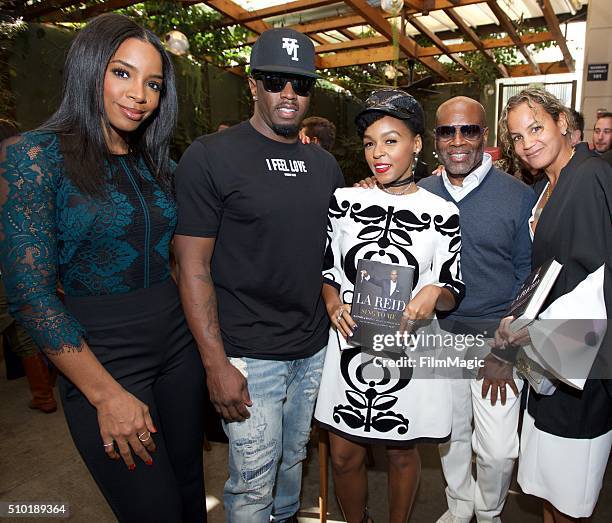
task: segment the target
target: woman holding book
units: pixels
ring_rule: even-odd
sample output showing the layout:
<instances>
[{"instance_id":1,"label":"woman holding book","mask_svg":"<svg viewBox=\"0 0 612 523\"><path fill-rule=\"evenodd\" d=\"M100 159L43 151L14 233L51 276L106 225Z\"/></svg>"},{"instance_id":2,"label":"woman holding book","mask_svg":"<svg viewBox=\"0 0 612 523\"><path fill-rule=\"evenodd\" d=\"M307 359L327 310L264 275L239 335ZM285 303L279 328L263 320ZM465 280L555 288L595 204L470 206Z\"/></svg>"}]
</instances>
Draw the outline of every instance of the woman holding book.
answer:
<instances>
[{"instance_id":1,"label":"woman holding book","mask_svg":"<svg viewBox=\"0 0 612 523\"><path fill-rule=\"evenodd\" d=\"M392 265L381 274L389 275L388 285L378 284L391 296L399 289L402 267L414 267L411 298L403 310L401 325L411 332L418 320L432 319L436 310L452 310L462 297L464 290L459 267L460 245L459 215L456 207L414 184L414 169L422 144L424 129L422 108L414 98L400 90L389 89L374 92L366 102L366 107L356 118L358 132L363 141L366 160L377 182L376 189L344 188L336 190L329 211L329 242L324 273L323 295L332 325L315 416L320 425L329 430L333 472L336 493L347 521L351 523L370 522L366 507L367 494L366 445L372 443L386 445L389 464L389 523L404 523L409 515L420 476L420 459L415 444L420 441L440 441L448 436L451 429L450 393L446 380L413 380L413 369L388 364L406 360L405 352L375 351L348 345L357 326L350 313L354 287L358 278L369 278L374 276L357 268L360 259ZM400 268L400 278L393 266Z\"/></svg>"},{"instance_id":2,"label":"woman holding book","mask_svg":"<svg viewBox=\"0 0 612 523\"><path fill-rule=\"evenodd\" d=\"M119 521L201 522L206 519L202 465L204 372L198 352L184 318L177 290L169 273L169 244L176 222L176 208L172 195L173 164L169 158L169 146L178 111L172 63L158 38L126 17L109 13L93 20L73 39L64 68L64 88L58 110L41 128L3 141L0 153L0 263L12 313L61 372L60 393L66 420L77 449ZM64 304L55 293L59 281L66 295Z\"/></svg>"},{"instance_id":3,"label":"woman holding book","mask_svg":"<svg viewBox=\"0 0 612 523\"><path fill-rule=\"evenodd\" d=\"M504 318L496 335L496 344L500 350L529 344L538 355L556 353L561 361L572 350L577 349L587 358L599 348L598 356L582 389L570 385L578 383L575 366L560 374L558 361L543 361L548 370L558 372L553 386L539 394L530 388L522 430L518 480L523 490L544 499L544 521L560 523L590 516L598 498L612 442L612 389L610 379L612 330L580 332L584 317L588 324L598 325L588 319L608 318L612 308L612 168L590 151L584 142L572 146L570 139L574 123L568 109L551 94L541 89L529 88L511 98L504 109L500 121L500 136L505 147L511 148L520 160L531 169L543 170L547 176L535 186L540 198L534 207L530 224L533 241L532 264L535 269L553 258L563 266L537 321L533 325L515 333L511 327L512 317ZM561 330L571 335L564 339L559 337Z\"/></svg>"}]
</instances>

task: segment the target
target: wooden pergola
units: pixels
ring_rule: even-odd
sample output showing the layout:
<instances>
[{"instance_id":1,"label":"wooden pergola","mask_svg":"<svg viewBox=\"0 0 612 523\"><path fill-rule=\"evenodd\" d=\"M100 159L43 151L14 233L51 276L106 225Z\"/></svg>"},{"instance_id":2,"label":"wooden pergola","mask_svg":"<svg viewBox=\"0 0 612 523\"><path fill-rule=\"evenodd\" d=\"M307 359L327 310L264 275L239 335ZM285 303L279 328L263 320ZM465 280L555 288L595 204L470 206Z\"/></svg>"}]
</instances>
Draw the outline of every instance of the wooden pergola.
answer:
<instances>
[{"instance_id":1,"label":"wooden pergola","mask_svg":"<svg viewBox=\"0 0 612 523\"><path fill-rule=\"evenodd\" d=\"M257 35L272 27L284 26L291 27L308 35L316 45L318 69L330 69L345 66L390 62L397 58L409 58L423 65L438 79L449 80L448 70L438 59L444 55L457 64L467 74L473 72L460 53L478 51L498 69L500 75L504 77L551 73L573 72L576 68L560 25L570 18L586 18L585 0L405 0L402 12L394 17L364 0L295 0L256 10L248 10L231 0L179 0L182 5L205 4L217 10L224 16L219 26L242 25L255 34L246 44L254 42ZM87 0L31 0L27 2L5 2L26 21L54 22L83 21L102 13L136 4L138 0L113 0L102 2ZM560 62L537 63L527 46L545 42L554 42L561 51L563 58ZM526 65L507 66L496 61L492 49L515 46L525 59ZM475 26L462 13L462 8L474 5L487 6L486 12L494 15L488 24ZM512 1L523 3L535 15L518 21L511 18L508 7ZM428 16L443 20L445 27L440 31L434 31L425 24ZM390 19L400 17L400 28L397 47L393 45L393 27ZM520 34L519 27L548 27L545 31ZM414 39L417 34L423 35L432 45L422 46ZM495 38L482 38L493 32L503 36ZM573 14L568 11L567 4L574 5ZM336 12L336 16L329 16L330 9Z\"/></svg>"}]
</instances>

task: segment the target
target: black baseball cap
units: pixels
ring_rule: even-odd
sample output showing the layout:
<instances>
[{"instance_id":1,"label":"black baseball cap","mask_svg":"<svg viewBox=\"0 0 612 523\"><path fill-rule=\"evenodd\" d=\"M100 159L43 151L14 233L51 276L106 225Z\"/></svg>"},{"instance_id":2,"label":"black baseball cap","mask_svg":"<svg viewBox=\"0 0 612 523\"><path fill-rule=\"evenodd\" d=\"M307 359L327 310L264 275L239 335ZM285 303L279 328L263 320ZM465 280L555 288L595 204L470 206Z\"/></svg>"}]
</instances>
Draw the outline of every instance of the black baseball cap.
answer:
<instances>
[{"instance_id":1,"label":"black baseball cap","mask_svg":"<svg viewBox=\"0 0 612 523\"><path fill-rule=\"evenodd\" d=\"M252 75L255 71L280 73L317 78L321 77L316 73L315 60L315 52L313 42L305 35L292 29L284 28L276 28L263 32L252 47L250 59L250 68Z\"/></svg>"},{"instance_id":2,"label":"black baseball cap","mask_svg":"<svg viewBox=\"0 0 612 523\"><path fill-rule=\"evenodd\" d=\"M355 121L357 125L362 116L371 112L377 112L386 114L402 120L407 120L410 128L417 134L423 134L425 130L424 127L424 115L422 107L414 97L404 91L397 89L390 88L386 89L382 89L372 92L365 102L365 108L356 116Z\"/></svg>"}]
</instances>

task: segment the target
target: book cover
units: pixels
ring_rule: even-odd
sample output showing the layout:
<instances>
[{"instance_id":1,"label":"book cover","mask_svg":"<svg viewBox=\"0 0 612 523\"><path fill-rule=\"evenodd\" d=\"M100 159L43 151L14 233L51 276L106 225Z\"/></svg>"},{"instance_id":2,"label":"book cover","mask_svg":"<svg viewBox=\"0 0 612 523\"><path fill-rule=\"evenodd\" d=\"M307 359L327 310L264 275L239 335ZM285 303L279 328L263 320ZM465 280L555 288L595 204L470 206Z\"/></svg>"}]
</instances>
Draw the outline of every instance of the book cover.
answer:
<instances>
[{"instance_id":1,"label":"book cover","mask_svg":"<svg viewBox=\"0 0 612 523\"><path fill-rule=\"evenodd\" d=\"M521 287L516 297L510 305L506 314L508 316L514 316L515 320L512 321L511 328L516 331L528 325L536 318L540 311L563 266L553 259L551 259L532 271Z\"/></svg>"},{"instance_id":2,"label":"book cover","mask_svg":"<svg viewBox=\"0 0 612 523\"><path fill-rule=\"evenodd\" d=\"M402 314L411 297L414 274L414 267L409 267L363 259L358 262L356 282L354 288L351 315L358 326L350 343L372 348L375 335L395 334L399 329Z\"/></svg>"}]
</instances>

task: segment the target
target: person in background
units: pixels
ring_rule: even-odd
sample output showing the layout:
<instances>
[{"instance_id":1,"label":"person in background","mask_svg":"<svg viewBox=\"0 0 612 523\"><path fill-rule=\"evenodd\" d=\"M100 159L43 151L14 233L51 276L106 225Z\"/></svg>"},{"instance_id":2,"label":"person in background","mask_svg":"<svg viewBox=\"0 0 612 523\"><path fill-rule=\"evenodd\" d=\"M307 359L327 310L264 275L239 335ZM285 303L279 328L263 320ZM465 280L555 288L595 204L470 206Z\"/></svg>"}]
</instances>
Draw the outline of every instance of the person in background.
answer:
<instances>
[{"instance_id":1,"label":"person in background","mask_svg":"<svg viewBox=\"0 0 612 523\"><path fill-rule=\"evenodd\" d=\"M405 523L408 519L420 479L420 459L417 446L421 441L441 441L448 437L451 427L450 385L447 380L416 379L392 369L378 371L371 351L364 347L348 345L356 325L349 311L356 280L360 277L384 289L383 297L413 296L403 311L403 320L411 332L417 321L435 317L435 311L450 311L461 301L464 291L459 266L461 236L457 206L415 185L414 172L425 129L423 110L414 97L398 89L383 89L372 93L355 122L362 141L366 160L376 181L375 189L341 188L335 191L329 213L330 239L324 275L323 296L331 323L324 369L314 420L329 431L330 445L335 490L347 523L372 523L366 507L368 487L366 465L367 444L385 445L388 461L389 523ZM376 281L364 270L358 276L357 267L360 258L414 268L412 294L401 292L397 269L390 270L388 279ZM364 238L372 238L373 223L380 224L374 237L382 239L364 242Z\"/></svg>"},{"instance_id":2,"label":"person in background","mask_svg":"<svg viewBox=\"0 0 612 523\"><path fill-rule=\"evenodd\" d=\"M239 123L239 121L233 120L224 120L219 123L217 128L217 132L225 130Z\"/></svg>"},{"instance_id":3,"label":"person in background","mask_svg":"<svg viewBox=\"0 0 612 523\"><path fill-rule=\"evenodd\" d=\"M457 205L459 209L462 233L461 270L466 289L465 297L457 309L440 321L442 328L454 334L482 335L491 339L498 323L531 270L531 245L528 228L528 218L535 196L531 189L513 177L493 167L491 156L483 151L488 133L483 105L470 98L457 96L441 104L436 112L435 147L444 170L441 176L431 176L420 181L420 186ZM450 441L440 445L441 462L447 484L446 493L448 509L439 519L437 523L469 523L474 514L478 522L498 522L507 496L519 444L517 431L519 416L522 381L515 381L512 364L486 352L480 375L453 380L453 425ZM476 480L472 475L472 449L476 455Z\"/></svg>"},{"instance_id":4,"label":"person in background","mask_svg":"<svg viewBox=\"0 0 612 523\"><path fill-rule=\"evenodd\" d=\"M306 118L302 122L302 127L300 131L300 136L305 135L310 139L310 143L317 144L327 151L331 152L335 143L336 133L336 128L334 124L328 120L324 118L316 116Z\"/></svg>"},{"instance_id":5,"label":"person in background","mask_svg":"<svg viewBox=\"0 0 612 523\"><path fill-rule=\"evenodd\" d=\"M57 406L53 392L51 376L46 361L27 332L9 315L5 289L0 279L0 334L3 338L3 346L14 352L20 359L26 376L32 397L28 407L37 409L45 413L51 413L57 411ZM19 134L19 129L16 123L7 119L0 119L0 142L15 135Z\"/></svg>"},{"instance_id":6,"label":"person in background","mask_svg":"<svg viewBox=\"0 0 612 523\"><path fill-rule=\"evenodd\" d=\"M174 244L179 268L178 278L184 309L206 367L208 388L213 405L222 417L229 442L229 476L223 493L228 523L297 523L303 466L323 363L329 324L321 295L323 258L325 250L327 213L334 189L344 184L341 171L333 156L321 147L303 144L297 137L316 81L315 50L309 37L290 29L272 29L262 33L252 48L248 81L255 108L251 118L227 130L198 138L186 149L177 169L176 184L179 218Z\"/></svg>"},{"instance_id":7,"label":"person in background","mask_svg":"<svg viewBox=\"0 0 612 523\"><path fill-rule=\"evenodd\" d=\"M556 97L542 89L529 88L510 98L502 112L499 124L500 138L505 147L513 149L522 162L534 169L543 170L546 176L535 188L539 198L532 208L529 231L533 241L532 262L534 269L554 258L563 267L544 304L540 319L515 334L509 326L513 317L504 318L495 337L498 353L515 352L518 346L530 344L541 356L556 334L545 320L584 318L583 310L589 307L588 318L610 318L612 314L612 218L610 208L612 200L612 168L584 143L571 144L572 116ZM530 387L522 425L518 482L524 492L544 499L544 522L559 523L577 521L590 517L598 499L612 444L612 399L609 370L603 373L597 366L595 376L585 382L582 391L556 379L553 389L540 394ZM577 322L566 324L572 333L571 340L586 340L577 346L582 359L597 350L596 342L601 343L598 356L609 359L612 348L612 331L609 326L603 338L597 340L591 324L585 331ZM554 343L557 354L548 363L550 369L559 368L558 361L571 343L570 337L563 337L561 343ZM598 125L603 126L605 118L599 118ZM566 374L563 379L576 377Z\"/></svg>"},{"instance_id":8,"label":"person in background","mask_svg":"<svg viewBox=\"0 0 612 523\"><path fill-rule=\"evenodd\" d=\"M592 140L593 148L598 154L603 154L612 148L612 112L604 112L599 113L594 127Z\"/></svg>"},{"instance_id":9,"label":"person in background","mask_svg":"<svg viewBox=\"0 0 612 523\"><path fill-rule=\"evenodd\" d=\"M172 197L173 165L169 158L169 147L178 114L173 65L158 37L126 17L107 13L92 20L74 38L65 61L63 90L58 110L40 128L3 141L0 153L0 262L11 313L60 371L60 394L70 433L84 461L119 522L163 521L171 523L201 522L206 519L202 463L204 371L195 344L187 326L168 264L169 248L176 221L176 207ZM66 294L64 304L56 294L58 280Z\"/></svg>"},{"instance_id":10,"label":"person in background","mask_svg":"<svg viewBox=\"0 0 612 523\"><path fill-rule=\"evenodd\" d=\"M578 111L572 108L569 108L569 112L573 118L573 129L570 141L573 146L580 142L584 141L584 129L585 125L584 116Z\"/></svg>"}]
</instances>

